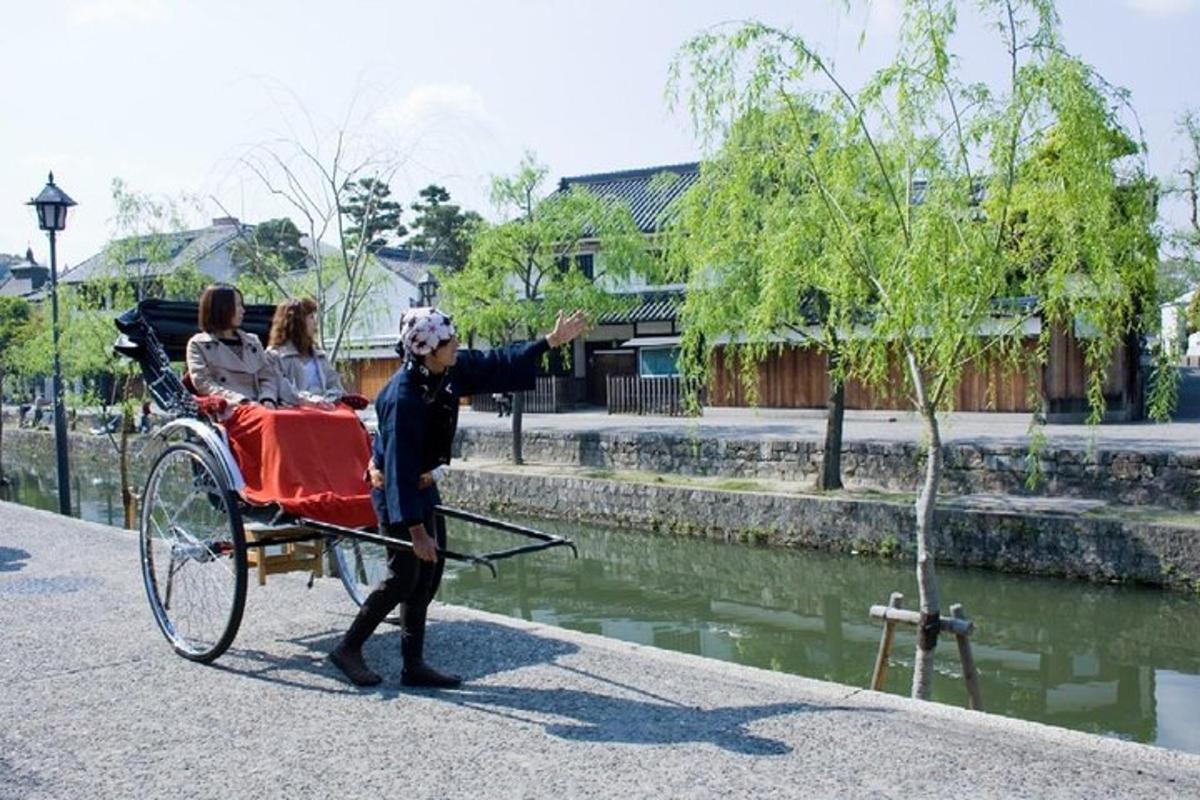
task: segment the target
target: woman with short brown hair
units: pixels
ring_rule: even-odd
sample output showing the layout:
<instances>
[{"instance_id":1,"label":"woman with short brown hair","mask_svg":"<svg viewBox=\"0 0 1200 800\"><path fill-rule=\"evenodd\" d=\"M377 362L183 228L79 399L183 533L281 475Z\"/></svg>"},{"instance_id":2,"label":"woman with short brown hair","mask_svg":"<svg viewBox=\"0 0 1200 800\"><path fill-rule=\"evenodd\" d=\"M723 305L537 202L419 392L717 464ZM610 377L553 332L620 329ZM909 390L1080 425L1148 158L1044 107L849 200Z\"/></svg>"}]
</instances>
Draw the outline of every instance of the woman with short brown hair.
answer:
<instances>
[{"instance_id":1,"label":"woman with short brown hair","mask_svg":"<svg viewBox=\"0 0 1200 800\"><path fill-rule=\"evenodd\" d=\"M280 390L276 369L257 336L240 329L244 311L242 295L236 287L225 284L214 284L204 289L199 302L198 322L201 331L188 341L186 352L187 369L197 394L221 396L232 405L249 402L275 407L279 404Z\"/></svg>"},{"instance_id":2,"label":"woman with short brown hair","mask_svg":"<svg viewBox=\"0 0 1200 800\"><path fill-rule=\"evenodd\" d=\"M309 405L327 409L332 407L332 403L346 394L337 372L331 365L324 351L316 345L317 319L318 305L314 299L306 298L284 300L276 308L271 327L267 351L277 368L282 402L289 405Z\"/></svg>"}]
</instances>

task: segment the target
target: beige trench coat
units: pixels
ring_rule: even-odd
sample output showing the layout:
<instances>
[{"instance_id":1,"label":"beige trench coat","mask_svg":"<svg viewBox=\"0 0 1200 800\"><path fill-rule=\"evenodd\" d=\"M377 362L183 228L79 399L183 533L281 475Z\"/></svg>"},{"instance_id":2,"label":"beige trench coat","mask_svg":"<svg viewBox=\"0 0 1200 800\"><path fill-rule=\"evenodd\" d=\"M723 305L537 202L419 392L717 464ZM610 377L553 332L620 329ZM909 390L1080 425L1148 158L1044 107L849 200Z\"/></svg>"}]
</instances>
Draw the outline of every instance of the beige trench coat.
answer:
<instances>
[{"instance_id":1,"label":"beige trench coat","mask_svg":"<svg viewBox=\"0 0 1200 800\"><path fill-rule=\"evenodd\" d=\"M318 362L321 386L319 390L304 389L304 359L292 343L288 342L278 346L268 348L267 353L276 366L279 379L282 402L289 405L298 405L323 401L335 401L346 394L337 371L333 368L324 351L315 347L313 353Z\"/></svg>"},{"instance_id":2,"label":"beige trench coat","mask_svg":"<svg viewBox=\"0 0 1200 800\"><path fill-rule=\"evenodd\" d=\"M211 333L203 332L195 335L189 340L186 351L186 365L194 385L199 394L222 396L232 405L247 400L257 401L268 399L278 402L280 398L279 378L274 364L256 335L238 329L237 335L242 341L241 357Z\"/></svg>"}]
</instances>

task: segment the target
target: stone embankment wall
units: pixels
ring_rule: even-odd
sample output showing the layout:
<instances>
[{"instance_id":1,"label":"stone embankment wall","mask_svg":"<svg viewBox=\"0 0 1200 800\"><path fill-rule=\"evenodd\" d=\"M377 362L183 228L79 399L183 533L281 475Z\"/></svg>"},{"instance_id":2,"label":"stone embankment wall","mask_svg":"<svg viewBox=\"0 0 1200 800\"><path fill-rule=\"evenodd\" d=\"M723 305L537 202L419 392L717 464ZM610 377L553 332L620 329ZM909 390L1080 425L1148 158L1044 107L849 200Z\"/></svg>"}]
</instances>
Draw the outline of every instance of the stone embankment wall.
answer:
<instances>
[{"instance_id":1,"label":"stone embankment wall","mask_svg":"<svg viewBox=\"0 0 1200 800\"><path fill-rule=\"evenodd\" d=\"M473 508L635 526L645 529L752 543L814 548L834 552L910 557L914 550L912 504L895 500L719 490L659 483L649 474L645 483L580 476L556 476L527 471L482 468L467 461L458 463L442 485L444 500ZM1195 527L1135 521L1114 516L993 511L941 508L933 547L940 562L1021 573L1147 583L1200 591L1200 532ZM80 433L70 436L72 466L115 477L116 452L107 437ZM24 459L53 450L53 434L12 429L4 431L4 463L17 466ZM680 467L699 464L676 454L673 463L655 460L651 449L644 459L630 459L622 441L611 458L598 462L591 456L585 464L613 468L685 472ZM529 438L544 441L526 451L530 460L572 462L564 449L549 459L546 444L562 448L567 437L552 437L548 443L541 434ZM725 464L751 459L750 449L716 448ZM476 430L466 432L461 445L471 456L481 456ZM141 483L146 464L136 457L131 465L135 483ZM744 477L764 477L764 472L728 472ZM133 437L131 453L139 452L142 437Z\"/></svg>"},{"instance_id":2,"label":"stone embankment wall","mask_svg":"<svg viewBox=\"0 0 1200 800\"><path fill-rule=\"evenodd\" d=\"M1200 509L1200 455L1122 450L1046 449L1035 458L1042 480L1032 492L1026 485L1030 467L1029 449L1019 446L950 445L946 448L941 491L945 494L971 494L985 492L1094 498L1127 504L1152 505L1191 510ZM644 433L544 432L525 432L523 450L527 461L673 474L790 481L813 481L819 470L822 448L819 442L744 439L692 438L675 434ZM920 449L911 443L847 442L843 454L843 479L847 487L878 489L884 491L917 491L924 477ZM507 460L512 450L509 432L468 429L459 431L456 455L487 460Z\"/></svg>"},{"instance_id":3,"label":"stone embankment wall","mask_svg":"<svg viewBox=\"0 0 1200 800\"><path fill-rule=\"evenodd\" d=\"M910 557L915 551L913 506L906 502L718 490L674 485L537 474L531 472L458 466L442 484L443 500L479 509L640 527L683 535L705 536L754 543L807 547L834 552L874 553L887 557ZM939 562L1027 574L1072 577L1100 581L1130 581L1200 591L1200 529L1088 515L1038 514L944 508L938 510L933 547Z\"/></svg>"}]
</instances>

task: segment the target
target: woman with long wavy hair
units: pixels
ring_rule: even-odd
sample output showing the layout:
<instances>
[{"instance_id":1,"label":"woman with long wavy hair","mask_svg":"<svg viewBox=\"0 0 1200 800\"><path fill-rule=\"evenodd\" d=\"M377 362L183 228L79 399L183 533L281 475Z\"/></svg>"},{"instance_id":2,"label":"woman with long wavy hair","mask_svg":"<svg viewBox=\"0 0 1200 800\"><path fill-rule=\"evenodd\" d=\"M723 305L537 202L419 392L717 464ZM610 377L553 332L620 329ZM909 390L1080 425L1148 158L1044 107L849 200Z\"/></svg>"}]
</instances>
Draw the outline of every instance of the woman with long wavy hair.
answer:
<instances>
[{"instance_id":1,"label":"woman with long wavy hair","mask_svg":"<svg viewBox=\"0 0 1200 800\"><path fill-rule=\"evenodd\" d=\"M338 373L331 364L325 352L316 345L318 304L310 297L282 301L276 308L269 336L267 352L274 361L279 375L281 401L288 405L306 405L328 409L346 394Z\"/></svg>"}]
</instances>

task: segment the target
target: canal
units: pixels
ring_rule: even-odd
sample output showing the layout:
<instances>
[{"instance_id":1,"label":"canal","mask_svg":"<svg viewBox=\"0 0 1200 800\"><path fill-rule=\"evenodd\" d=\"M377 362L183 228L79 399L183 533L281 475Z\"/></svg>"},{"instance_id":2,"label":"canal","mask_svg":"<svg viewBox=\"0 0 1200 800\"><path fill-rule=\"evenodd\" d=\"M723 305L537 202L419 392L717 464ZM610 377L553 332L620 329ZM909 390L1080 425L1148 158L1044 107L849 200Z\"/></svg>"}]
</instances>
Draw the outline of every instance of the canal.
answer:
<instances>
[{"instance_id":1,"label":"canal","mask_svg":"<svg viewBox=\"0 0 1200 800\"><path fill-rule=\"evenodd\" d=\"M448 571L440 599L446 602L639 643L861 687L868 684L881 628L866 617L869 605L885 602L890 591L903 591L911 608L917 595L912 565L870 557L850 558L529 519L544 529L573 537L581 551L578 561L561 549L499 563L499 578L473 568ZM984 705L989 712L1193 752L1200 752L1200 598L1158 590L1016 576L940 567L941 593L945 603L961 602L977 625L973 648L981 675ZM56 507L53 460L50 456L7 466L12 483L1 491L5 499L53 511ZM96 468L97 478L77 480L72 490L77 513L87 520L120 525L121 513L116 481ZM953 639L941 640L934 699L963 706L965 695ZM914 636L899 632L885 689L896 694L908 694ZM505 540L474 526L452 522L451 535L459 549L488 549Z\"/></svg>"}]
</instances>

